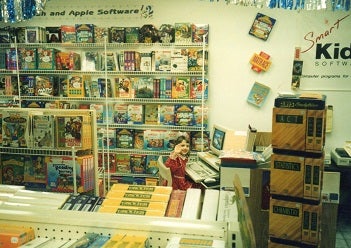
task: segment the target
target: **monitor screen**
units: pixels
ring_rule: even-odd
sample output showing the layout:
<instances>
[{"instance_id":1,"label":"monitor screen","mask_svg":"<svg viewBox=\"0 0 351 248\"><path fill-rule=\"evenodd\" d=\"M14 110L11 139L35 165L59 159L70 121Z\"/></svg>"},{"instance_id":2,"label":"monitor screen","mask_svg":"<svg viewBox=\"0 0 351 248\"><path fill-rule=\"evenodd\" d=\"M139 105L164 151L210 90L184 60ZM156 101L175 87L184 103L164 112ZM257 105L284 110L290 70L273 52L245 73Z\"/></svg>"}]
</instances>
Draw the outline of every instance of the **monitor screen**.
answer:
<instances>
[{"instance_id":1,"label":"monitor screen","mask_svg":"<svg viewBox=\"0 0 351 248\"><path fill-rule=\"evenodd\" d=\"M219 157L221 150L223 150L224 146L225 138L227 130L226 128L220 126L215 124L213 127L211 141L210 146L210 150Z\"/></svg>"}]
</instances>

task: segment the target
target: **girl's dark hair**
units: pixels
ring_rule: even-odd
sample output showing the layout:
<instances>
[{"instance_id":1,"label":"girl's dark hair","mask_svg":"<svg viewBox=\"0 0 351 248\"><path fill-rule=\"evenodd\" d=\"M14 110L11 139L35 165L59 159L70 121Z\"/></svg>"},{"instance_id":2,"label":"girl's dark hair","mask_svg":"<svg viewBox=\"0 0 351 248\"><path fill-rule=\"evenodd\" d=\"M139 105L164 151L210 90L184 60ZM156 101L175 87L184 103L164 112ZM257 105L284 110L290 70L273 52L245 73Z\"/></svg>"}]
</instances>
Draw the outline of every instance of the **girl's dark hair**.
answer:
<instances>
[{"instance_id":1,"label":"girl's dark hair","mask_svg":"<svg viewBox=\"0 0 351 248\"><path fill-rule=\"evenodd\" d=\"M177 138L174 145L178 145L179 144L184 140L188 143L190 143L189 139L185 136L183 135L182 135L178 137ZM186 155L188 157L190 154L190 148L188 152Z\"/></svg>"}]
</instances>

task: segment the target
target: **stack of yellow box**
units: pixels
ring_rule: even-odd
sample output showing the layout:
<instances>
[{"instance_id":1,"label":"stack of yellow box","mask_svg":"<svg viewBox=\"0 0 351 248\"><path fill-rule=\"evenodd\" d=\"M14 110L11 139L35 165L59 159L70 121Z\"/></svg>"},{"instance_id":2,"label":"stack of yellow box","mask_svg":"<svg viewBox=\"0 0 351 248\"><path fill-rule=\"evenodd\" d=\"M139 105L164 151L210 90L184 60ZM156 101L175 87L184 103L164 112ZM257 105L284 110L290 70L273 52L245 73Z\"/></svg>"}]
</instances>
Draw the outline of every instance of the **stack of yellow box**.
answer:
<instances>
[{"instance_id":1,"label":"stack of yellow box","mask_svg":"<svg viewBox=\"0 0 351 248\"><path fill-rule=\"evenodd\" d=\"M99 210L99 212L115 213L120 214L138 215L151 216L164 216L165 214L172 190L172 187L164 186L131 185L127 184L114 184L109 191Z\"/></svg>"},{"instance_id":2,"label":"stack of yellow box","mask_svg":"<svg viewBox=\"0 0 351 248\"><path fill-rule=\"evenodd\" d=\"M279 97L275 99L275 107L273 108L272 131L272 141L273 151L271 162L270 192L272 197L270 203L269 226L269 247L275 247L318 246L320 242L321 193L324 164L325 127L326 107L326 96L317 94L302 94L295 97Z\"/></svg>"}]
</instances>

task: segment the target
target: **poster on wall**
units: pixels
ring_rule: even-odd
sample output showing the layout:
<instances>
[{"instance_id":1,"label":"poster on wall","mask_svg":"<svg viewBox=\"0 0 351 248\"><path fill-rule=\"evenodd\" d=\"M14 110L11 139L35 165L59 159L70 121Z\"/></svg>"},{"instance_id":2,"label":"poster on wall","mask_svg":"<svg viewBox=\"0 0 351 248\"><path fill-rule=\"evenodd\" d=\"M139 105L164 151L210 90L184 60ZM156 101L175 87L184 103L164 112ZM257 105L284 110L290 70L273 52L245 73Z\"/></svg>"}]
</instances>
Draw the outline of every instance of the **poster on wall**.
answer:
<instances>
[{"instance_id":1,"label":"poster on wall","mask_svg":"<svg viewBox=\"0 0 351 248\"><path fill-rule=\"evenodd\" d=\"M305 90L351 90L351 42L350 38L351 20L351 15L346 13L335 13L334 15L322 16L307 15L302 19L303 23L300 25L301 31L300 43L301 51L300 57L303 62L303 66L300 83L300 89Z\"/></svg>"}]
</instances>

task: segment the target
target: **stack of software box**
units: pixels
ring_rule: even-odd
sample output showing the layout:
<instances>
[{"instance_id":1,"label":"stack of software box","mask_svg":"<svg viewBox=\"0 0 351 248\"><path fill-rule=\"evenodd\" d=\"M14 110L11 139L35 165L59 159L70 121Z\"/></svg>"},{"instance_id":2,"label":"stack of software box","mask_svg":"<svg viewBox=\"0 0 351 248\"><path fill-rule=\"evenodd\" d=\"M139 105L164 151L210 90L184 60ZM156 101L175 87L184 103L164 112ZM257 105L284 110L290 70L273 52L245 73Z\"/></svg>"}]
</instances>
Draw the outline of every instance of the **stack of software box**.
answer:
<instances>
[{"instance_id":1,"label":"stack of software box","mask_svg":"<svg viewBox=\"0 0 351 248\"><path fill-rule=\"evenodd\" d=\"M273 109L272 130L272 138L273 154L271 160L271 166L270 191L271 195L269 219L269 247L318 247L320 242L321 221L321 194L324 165L324 157L326 102L326 96L317 94L308 94L291 97L277 97L275 100L275 105Z\"/></svg>"}]
</instances>

